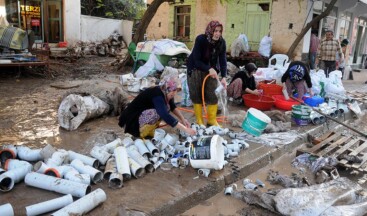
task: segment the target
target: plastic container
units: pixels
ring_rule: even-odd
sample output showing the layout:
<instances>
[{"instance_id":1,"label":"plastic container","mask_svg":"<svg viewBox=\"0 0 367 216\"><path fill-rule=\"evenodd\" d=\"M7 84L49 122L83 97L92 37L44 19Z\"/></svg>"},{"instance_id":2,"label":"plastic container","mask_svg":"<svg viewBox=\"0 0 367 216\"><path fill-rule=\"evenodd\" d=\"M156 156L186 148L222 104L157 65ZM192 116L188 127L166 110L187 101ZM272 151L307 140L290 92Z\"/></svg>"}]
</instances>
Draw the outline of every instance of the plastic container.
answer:
<instances>
[{"instance_id":1,"label":"plastic container","mask_svg":"<svg viewBox=\"0 0 367 216\"><path fill-rule=\"evenodd\" d=\"M247 107L251 108L255 108L259 110L269 110L273 107L275 100L272 98L268 96L261 96L249 94L245 94L242 96L244 103L244 105Z\"/></svg>"},{"instance_id":2,"label":"plastic container","mask_svg":"<svg viewBox=\"0 0 367 216\"><path fill-rule=\"evenodd\" d=\"M211 136L206 136L200 137L197 141L193 141L190 145L189 150L189 155L190 163L193 168L200 169L204 168L209 169L219 170L223 169L224 163L224 148L222 143L224 139L218 135Z\"/></svg>"},{"instance_id":3,"label":"plastic container","mask_svg":"<svg viewBox=\"0 0 367 216\"><path fill-rule=\"evenodd\" d=\"M319 104L324 103L324 98L323 98L319 96L315 96L311 97L308 97L304 99L304 102L309 105L313 107L317 107Z\"/></svg>"},{"instance_id":4,"label":"plastic container","mask_svg":"<svg viewBox=\"0 0 367 216\"><path fill-rule=\"evenodd\" d=\"M286 100L284 96L282 95L274 95L272 96L275 101L274 105L279 109L285 110L287 111L291 110L293 105L298 105L301 103L292 99Z\"/></svg>"},{"instance_id":5,"label":"plastic container","mask_svg":"<svg viewBox=\"0 0 367 216\"><path fill-rule=\"evenodd\" d=\"M266 95L270 96L275 95L281 95L282 93L282 91L283 87L277 84L271 84L259 83L258 89L262 89L263 90L263 94Z\"/></svg>"},{"instance_id":6,"label":"plastic container","mask_svg":"<svg viewBox=\"0 0 367 216\"><path fill-rule=\"evenodd\" d=\"M247 112L247 114L242 124L242 128L247 132L255 136L260 136L268 124L271 123L271 119L265 114L259 110L258 110L254 108L250 108Z\"/></svg>"}]
</instances>

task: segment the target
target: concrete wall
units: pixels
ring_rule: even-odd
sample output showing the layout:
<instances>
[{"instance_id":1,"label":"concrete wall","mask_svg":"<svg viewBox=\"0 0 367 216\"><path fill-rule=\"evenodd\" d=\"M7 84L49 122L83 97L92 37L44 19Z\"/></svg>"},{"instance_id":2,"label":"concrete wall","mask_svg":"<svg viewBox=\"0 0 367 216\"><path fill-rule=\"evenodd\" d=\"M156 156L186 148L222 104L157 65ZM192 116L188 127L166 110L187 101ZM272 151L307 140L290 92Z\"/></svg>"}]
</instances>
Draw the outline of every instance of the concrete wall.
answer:
<instances>
[{"instance_id":1,"label":"concrete wall","mask_svg":"<svg viewBox=\"0 0 367 216\"><path fill-rule=\"evenodd\" d=\"M5 0L0 0L0 16L5 16L6 15L5 6Z\"/></svg>"},{"instance_id":2,"label":"concrete wall","mask_svg":"<svg viewBox=\"0 0 367 216\"><path fill-rule=\"evenodd\" d=\"M80 0L75 0L71 1L64 1L64 40L68 42L69 44L73 44L81 39L81 29L80 25L81 21L81 4Z\"/></svg>"},{"instance_id":3,"label":"concrete wall","mask_svg":"<svg viewBox=\"0 0 367 216\"><path fill-rule=\"evenodd\" d=\"M123 36L124 40L128 45L131 41L133 21L118 20L102 18L82 15L81 18L81 41L100 41L109 37L112 33L116 31Z\"/></svg>"},{"instance_id":4,"label":"concrete wall","mask_svg":"<svg viewBox=\"0 0 367 216\"><path fill-rule=\"evenodd\" d=\"M300 0L296 1L292 0L276 0L278 1L273 1L272 10L270 30L270 35L273 41L272 53L286 53L293 42L301 31L303 27L305 19L307 15L307 5L308 1L304 0ZM298 45L294 53L293 60L301 60L302 49L303 45L303 39Z\"/></svg>"}]
</instances>

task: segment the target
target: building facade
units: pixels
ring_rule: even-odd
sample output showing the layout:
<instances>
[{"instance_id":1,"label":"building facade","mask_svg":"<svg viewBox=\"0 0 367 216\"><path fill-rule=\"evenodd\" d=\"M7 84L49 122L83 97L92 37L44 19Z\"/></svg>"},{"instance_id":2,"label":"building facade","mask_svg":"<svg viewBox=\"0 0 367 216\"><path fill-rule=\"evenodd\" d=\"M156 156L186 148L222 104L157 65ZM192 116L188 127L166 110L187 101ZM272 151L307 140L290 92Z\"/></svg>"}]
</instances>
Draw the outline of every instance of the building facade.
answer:
<instances>
[{"instance_id":1,"label":"building facade","mask_svg":"<svg viewBox=\"0 0 367 216\"><path fill-rule=\"evenodd\" d=\"M293 42L304 27L316 16L322 13L327 7L331 0L316 1L312 0L234 0L225 1L213 0L173 0L167 3L163 3L152 20L147 30L148 39L170 38L184 42L190 47L192 47L196 36L204 32L207 23L211 20L219 20L225 27L223 35L227 42L227 48L229 51L231 43L243 32L248 38L251 51L257 51L260 41L264 36L269 35L272 39L272 54L279 53L286 53ZM335 37L341 40L347 38L350 42L347 52L347 63L355 67L361 67L367 52L366 41L367 41L366 30L367 5L365 1L355 0L338 0L329 15L313 26L298 45L292 57L295 60L308 60L308 56L310 44L311 29L317 30L319 39L323 39L326 29L333 29ZM153 0L148 0L148 4Z\"/></svg>"}]
</instances>

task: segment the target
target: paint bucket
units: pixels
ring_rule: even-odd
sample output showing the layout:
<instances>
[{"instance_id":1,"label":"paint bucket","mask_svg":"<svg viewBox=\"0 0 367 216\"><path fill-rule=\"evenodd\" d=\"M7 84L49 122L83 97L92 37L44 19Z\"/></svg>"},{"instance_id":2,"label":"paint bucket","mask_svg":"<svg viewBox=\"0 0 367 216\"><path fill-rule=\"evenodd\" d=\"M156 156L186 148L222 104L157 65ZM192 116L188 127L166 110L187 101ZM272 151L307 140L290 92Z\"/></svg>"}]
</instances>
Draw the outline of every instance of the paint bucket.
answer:
<instances>
[{"instance_id":1,"label":"paint bucket","mask_svg":"<svg viewBox=\"0 0 367 216\"><path fill-rule=\"evenodd\" d=\"M310 116L311 110L309 107L302 105L295 105L293 106L292 107L292 118L295 122L296 124L301 126L308 125L309 122L311 121Z\"/></svg>"},{"instance_id":2,"label":"paint bucket","mask_svg":"<svg viewBox=\"0 0 367 216\"><path fill-rule=\"evenodd\" d=\"M190 144L189 155L190 163L193 168L200 169L204 168L208 169L221 170L224 165L224 149L222 144L223 138L218 135L211 136L213 137L208 136L204 136L199 138L198 140L194 141Z\"/></svg>"},{"instance_id":3,"label":"paint bucket","mask_svg":"<svg viewBox=\"0 0 367 216\"><path fill-rule=\"evenodd\" d=\"M242 124L242 128L247 132L255 136L260 136L263 131L270 122L271 124L271 119L264 113L254 108L250 108L247 112L247 114Z\"/></svg>"}]
</instances>

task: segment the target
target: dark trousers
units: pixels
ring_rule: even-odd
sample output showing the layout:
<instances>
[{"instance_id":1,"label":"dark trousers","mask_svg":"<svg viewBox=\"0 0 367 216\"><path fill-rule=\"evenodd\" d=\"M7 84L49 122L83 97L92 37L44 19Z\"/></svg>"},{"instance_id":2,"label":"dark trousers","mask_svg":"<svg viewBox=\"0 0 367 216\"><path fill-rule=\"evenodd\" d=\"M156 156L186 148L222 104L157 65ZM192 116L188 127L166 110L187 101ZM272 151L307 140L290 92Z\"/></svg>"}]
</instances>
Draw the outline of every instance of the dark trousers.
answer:
<instances>
[{"instance_id":1,"label":"dark trousers","mask_svg":"<svg viewBox=\"0 0 367 216\"><path fill-rule=\"evenodd\" d=\"M329 73L335 70L336 70L336 61L322 61L320 67L320 69L323 69L325 73L326 77L329 77Z\"/></svg>"}]
</instances>

